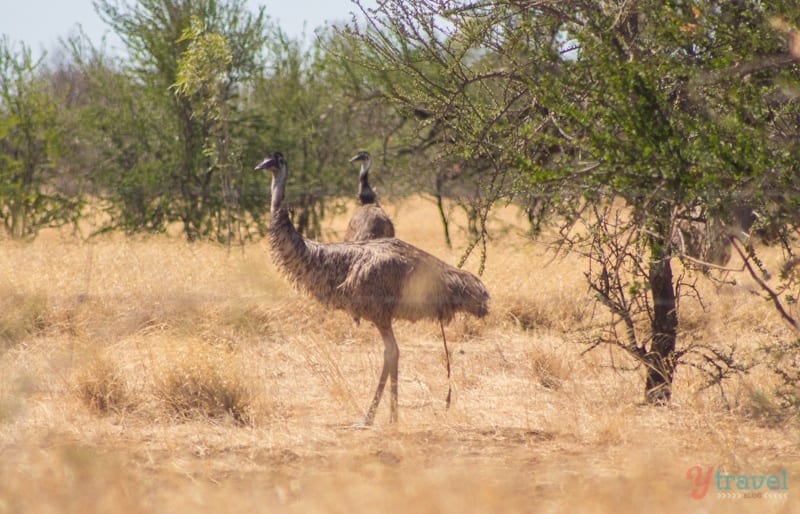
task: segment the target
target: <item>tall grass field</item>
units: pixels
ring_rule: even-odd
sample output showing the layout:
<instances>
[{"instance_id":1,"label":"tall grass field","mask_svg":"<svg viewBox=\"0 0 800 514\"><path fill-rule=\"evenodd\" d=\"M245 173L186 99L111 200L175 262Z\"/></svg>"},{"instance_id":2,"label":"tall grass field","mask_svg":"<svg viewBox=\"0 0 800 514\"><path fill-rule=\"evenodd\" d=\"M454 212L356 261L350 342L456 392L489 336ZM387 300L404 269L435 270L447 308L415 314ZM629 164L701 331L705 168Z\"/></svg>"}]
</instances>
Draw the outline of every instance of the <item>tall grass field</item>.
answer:
<instances>
[{"instance_id":1,"label":"tall grass field","mask_svg":"<svg viewBox=\"0 0 800 514\"><path fill-rule=\"evenodd\" d=\"M179 237L104 236L85 241L64 233L48 232L29 243L0 242L0 513L281 513L462 513L471 512L718 513L800 513L800 424L775 413L770 375L759 365L719 387L704 387L707 377L690 366L678 367L672 405L654 408L643 404L643 369L609 344L587 352L587 329L608 320L584 282L585 262L576 257L555 258L545 245L524 236L524 221L510 208L495 218L483 279L492 295L489 317L480 320L460 316L445 329L452 356L452 406L445 408L448 384L439 325L433 322L394 323L400 349L399 424L388 424L388 399L384 399L372 429L357 429L377 383L384 351L377 330L367 322L356 325L346 313L328 310L296 292L272 265L266 241L230 248L210 243L187 244ZM680 344L699 342L736 347L744 357L769 341L791 337L772 307L745 274L730 273L724 282L697 281L704 303L682 302ZM436 207L423 200L408 200L388 207L399 237L455 265L467 244L467 234L455 233L453 249L445 247ZM348 219L347 213L327 223L324 240L340 240ZM464 267L477 272L478 254L469 257Z\"/></svg>"}]
</instances>

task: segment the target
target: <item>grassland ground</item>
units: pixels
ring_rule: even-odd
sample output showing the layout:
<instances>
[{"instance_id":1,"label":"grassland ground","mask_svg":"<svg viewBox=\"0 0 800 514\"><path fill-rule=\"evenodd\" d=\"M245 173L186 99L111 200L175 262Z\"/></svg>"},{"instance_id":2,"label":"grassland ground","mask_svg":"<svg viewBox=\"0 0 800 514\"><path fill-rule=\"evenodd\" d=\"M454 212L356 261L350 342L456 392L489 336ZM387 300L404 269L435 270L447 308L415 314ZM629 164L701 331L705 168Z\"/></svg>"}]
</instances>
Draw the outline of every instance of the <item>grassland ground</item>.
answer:
<instances>
[{"instance_id":1,"label":"grassland ground","mask_svg":"<svg viewBox=\"0 0 800 514\"><path fill-rule=\"evenodd\" d=\"M400 423L388 425L388 401L382 405L374 428L358 431L350 426L362 418L378 378L383 350L376 330L366 322L357 327L345 313L329 311L293 291L273 267L264 241L229 250L212 243L188 244L172 236L126 238L114 235L83 241L58 233L44 234L31 243L0 243L0 513L77 512L600 512L800 512L800 431L796 420L773 421L769 376L760 366L726 383L724 392L703 387L704 375L689 367L679 367L672 406L657 408L642 405L642 370L611 346L585 353L585 328L604 319L583 280L583 262L574 257L554 260L545 246L520 235L522 223L510 209L496 218L484 279L492 295L491 313L484 321L459 317L446 329L453 360L453 406L445 408L447 381L438 324L397 322L395 330L400 346ZM736 344L743 354L788 333L768 303L753 294L754 287L743 274L726 286L700 281L706 309L687 303L681 310L681 343ZM454 264L465 246L463 234L456 234L455 249L445 248L434 206L419 199L388 207L400 237ZM788 476L786 491L719 489L717 477ZM696 484L686 476L695 465L714 473L702 500L691 497ZM324 238L336 241L346 225L346 215L329 222ZM475 272L478 260L472 257L465 266Z\"/></svg>"}]
</instances>

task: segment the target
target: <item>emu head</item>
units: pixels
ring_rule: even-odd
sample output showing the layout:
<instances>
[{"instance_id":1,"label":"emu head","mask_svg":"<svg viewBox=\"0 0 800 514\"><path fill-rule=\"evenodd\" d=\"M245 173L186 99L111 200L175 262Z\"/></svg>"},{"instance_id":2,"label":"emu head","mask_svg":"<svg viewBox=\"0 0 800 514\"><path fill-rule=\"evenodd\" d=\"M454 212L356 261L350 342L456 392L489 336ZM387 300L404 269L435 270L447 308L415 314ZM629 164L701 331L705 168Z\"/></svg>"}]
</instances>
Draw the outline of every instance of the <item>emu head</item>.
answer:
<instances>
[{"instance_id":1,"label":"emu head","mask_svg":"<svg viewBox=\"0 0 800 514\"><path fill-rule=\"evenodd\" d=\"M253 169L258 170L264 170L268 169L272 170L273 174L281 170L286 168L286 161L283 155L279 152L275 152L266 158L259 164Z\"/></svg>"},{"instance_id":2,"label":"emu head","mask_svg":"<svg viewBox=\"0 0 800 514\"><path fill-rule=\"evenodd\" d=\"M365 166L371 159L371 157L368 151L360 151L354 156L350 159L350 163L355 162L365 161Z\"/></svg>"}]
</instances>

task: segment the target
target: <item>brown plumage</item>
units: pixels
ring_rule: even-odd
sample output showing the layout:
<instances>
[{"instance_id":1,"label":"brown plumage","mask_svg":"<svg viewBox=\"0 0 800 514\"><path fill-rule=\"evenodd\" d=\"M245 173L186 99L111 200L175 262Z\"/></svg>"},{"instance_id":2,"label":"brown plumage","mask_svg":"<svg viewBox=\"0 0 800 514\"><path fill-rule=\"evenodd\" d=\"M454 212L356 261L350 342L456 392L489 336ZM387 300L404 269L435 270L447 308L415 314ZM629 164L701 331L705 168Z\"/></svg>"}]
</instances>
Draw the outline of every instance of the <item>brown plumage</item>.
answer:
<instances>
[{"instance_id":1,"label":"brown plumage","mask_svg":"<svg viewBox=\"0 0 800 514\"><path fill-rule=\"evenodd\" d=\"M377 195L369 184L368 175L371 165L371 158L369 152L361 151L349 161L352 162L361 162L361 166L359 178L359 200L360 204L350 221L345 236L344 241L361 241L380 238L395 237L393 222L378 203Z\"/></svg>"},{"instance_id":2,"label":"brown plumage","mask_svg":"<svg viewBox=\"0 0 800 514\"><path fill-rule=\"evenodd\" d=\"M489 295L483 283L469 272L452 267L433 256L394 237L365 241L324 244L306 239L295 230L283 205L288 170L284 156L276 152L257 166L257 170L269 169L273 172L270 235L271 254L277 266L295 286L329 307L346 311L356 319L361 318L373 322L380 332L385 347L384 360L379 382L364 421L365 426L372 424L387 378L391 377L390 422L397 420L397 386L399 351L392 329L392 320L397 319L415 321L424 318L449 322L459 310L480 317L487 315Z\"/></svg>"}]
</instances>

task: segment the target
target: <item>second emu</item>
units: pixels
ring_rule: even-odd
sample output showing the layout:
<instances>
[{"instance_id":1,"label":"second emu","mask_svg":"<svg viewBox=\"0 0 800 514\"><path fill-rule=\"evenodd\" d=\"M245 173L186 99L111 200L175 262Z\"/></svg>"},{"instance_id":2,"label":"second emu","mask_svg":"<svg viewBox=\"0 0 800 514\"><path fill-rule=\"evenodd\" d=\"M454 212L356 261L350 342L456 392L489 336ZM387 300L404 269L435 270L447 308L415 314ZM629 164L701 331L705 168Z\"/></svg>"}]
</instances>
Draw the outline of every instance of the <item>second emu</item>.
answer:
<instances>
[{"instance_id":1,"label":"second emu","mask_svg":"<svg viewBox=\"0 0 800 514\"><path fill-rule=\"evenodd\" d=\"M361 151L350 160L350 162L361 162L358 195L360 204L350 221L345 236L344 241L360 241L395 236L393 223L386 213L381 207L378 202L376 193L369 184L368 175L371 165L371 155L365 151Z\"/></svg>"},{"instance_id":2,"label":"second emu","mask_svg":"<svg viewBox=\"0 0 800 514\"><path fill-rule=\"evenodd\" d=\"M391 381L390 423L397 421L399 349L392 328L393 319L413 320L428 319L449 322L459 310L483 318L488 312L489 295L485 286L479 279L467 271L458 269L411 245L395 238L385 238L365 241L324 244L307 239L297 232L283 203L288 172L286 159L277 151L256 166L255 170L272 170L272 193L269 238L272 257L276 265L295 286L330 308L344 310L356 319L362 318L372 322L380 332L384 345L384 358L378 385L363 422L366 426L372 424L387 381Z\"/></svg>"}]
</instances>

